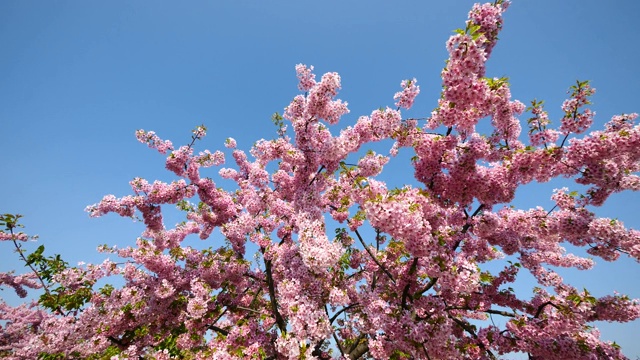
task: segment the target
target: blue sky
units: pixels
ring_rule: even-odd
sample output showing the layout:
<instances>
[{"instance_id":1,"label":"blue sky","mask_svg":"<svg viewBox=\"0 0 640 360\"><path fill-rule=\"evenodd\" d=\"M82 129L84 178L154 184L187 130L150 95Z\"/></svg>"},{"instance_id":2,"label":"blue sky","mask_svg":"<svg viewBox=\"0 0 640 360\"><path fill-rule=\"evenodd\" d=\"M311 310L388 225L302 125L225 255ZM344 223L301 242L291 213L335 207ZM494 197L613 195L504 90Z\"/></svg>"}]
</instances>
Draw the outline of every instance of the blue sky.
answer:
<instances>
[{"instance_id":1,"label":"blue sky","mask_svg":"<svg viewBox=\"0 0 640 360\"><path fill-rule=\"evenodd\" d=\"M443 45L454 29L462 27L473 1L246 1L193 1L184 6L168 1L6 1L0 2L0 142L3 170L0 180L0 213L22 213L28 233L39 234L49 253L60 253L71 263L103 260L94 249L100 244L130 245L142 229L141 225L113 216L91 220L83 209L108 194L130 195L129 180L138 176L153 180L170 180L163 157L135 141L135 129L153 130L178 145L188 142L193 126L205 124L210 132L198 149L221 149L225 138L233 136L246 151L255 140L276 136L269 115L284 108L297 93L294 66L299 63L315 65L317 75L336 70L342 77L343 89L338 96L349 103L351 113L341 120L344 126L382 106L390 105L402 79L417 77L422 91L408 116L427 116L436 104L440 89L440 73L447 55ZM552 120L558 120L567 89L578 79L589 79L598 91L593 98L597 130L614 114L640 112L640 81L637 15L640 11L640 2L517 0L506 13L504 30L488 64L487 76L509 76L513 97L527 103L534 98L544 99ZM616 263L599 262L591 272L568 272L567 279L599 296L616 290L640 299L640 265L624 258ZM622 220L629 227L640 228L638 193L619 194L596 213ZM636 323L602 325L603 337L620 343L629 357L640 356ZM527 187L518 192L517 206L527 208L540 204L548 207L551 184ZM8 244L1 244L0 272L19 265ZM402 182L412 173L400 173L389 181ZM10 300L8 290L0 294Z\"/></svg>"}]
</instances>

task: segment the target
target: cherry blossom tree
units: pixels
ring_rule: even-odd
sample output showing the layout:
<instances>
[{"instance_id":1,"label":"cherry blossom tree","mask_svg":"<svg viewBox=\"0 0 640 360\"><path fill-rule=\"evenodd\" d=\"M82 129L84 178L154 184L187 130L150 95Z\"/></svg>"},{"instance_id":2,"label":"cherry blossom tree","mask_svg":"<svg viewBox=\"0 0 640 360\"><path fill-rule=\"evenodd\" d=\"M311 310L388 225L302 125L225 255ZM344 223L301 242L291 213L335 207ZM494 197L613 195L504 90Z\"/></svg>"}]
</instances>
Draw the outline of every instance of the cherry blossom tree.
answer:
<instances>
[{"instance_id":1,"label":"cherry blossom tree","mask_svg":"<svg viewBox=\"0 0 640 360\"><path fill-rule=\"evenodd\" d=\"M19 230L19 215L2 215L0 239L13 246L28 268L26 274L0 273L0 284L12 287L23 298L27 288L40 289L40 299L14 307L0 301L0 356L8 358L167 359L403 359L494 359L513 352L527 352L531 359L585 359L624 358L619 345L601 340L593 321L627 322L640 318L640 302L618 293L598 298L565 282L554 268L590 269L595 260L566 253L563 244L584 248L593 257L612 262L622 254L640 260L640 231L626 228L620 221L599 217L592 211L615 192L640 190L640 127L634 124L637 114L616 115L600 130L589 131L595 114L588 107L595 89L582 80L571 86L559 124L553 125L540 100L528 106L511 98L508 79L485 77L485 65L497 41L508 1L473 6L465 28L456 31L445 44L450 56L442 73L442 92L435 111L421 119L403 117L403 111L411 107L420 91L415 79L402 81L393 106L377 109L340 130L337 123L349 112L347 103L336 98L342 82L338 73L327 73L317 80L312 66L296 65L300 92L282 112L272 115L278 130L274 140L258 140L247 155L230 137L224 151L196 151L196 143L207 134L204 125L194 129L190 144L178 147L150 131L138 130L136 139L167 156L165 167L177 177L174 182L131 180L132 196L107 196L86 210L94 217L112 213L144 221L145 229L134 245L123 248L102 246L99 250L120 260L70 267L59 255L46 257L42 246L29 255L20 244L29 237ZM554 208L518 209L510 206L519 186L567 177L585 190L557 189L553 194ZM413 179L399 189L384 183L385 166L400 151L412 153ZM511 286L523 271L537 279L533 295L516 293ZM184 221L171 228L163 220L163 211L175 207L184 215ZM383 140L393 141L389 156L364 149ZM207 248L187 246L184 238L198 235ZM475 130L479 122L491 123L492 133L480 134ZM234 165L210 171L225 164L225 153L233 158ZM97 285L109 278L122 285ZM502 317L504 327L489 320Z\"/></svg>"}]
</instances>

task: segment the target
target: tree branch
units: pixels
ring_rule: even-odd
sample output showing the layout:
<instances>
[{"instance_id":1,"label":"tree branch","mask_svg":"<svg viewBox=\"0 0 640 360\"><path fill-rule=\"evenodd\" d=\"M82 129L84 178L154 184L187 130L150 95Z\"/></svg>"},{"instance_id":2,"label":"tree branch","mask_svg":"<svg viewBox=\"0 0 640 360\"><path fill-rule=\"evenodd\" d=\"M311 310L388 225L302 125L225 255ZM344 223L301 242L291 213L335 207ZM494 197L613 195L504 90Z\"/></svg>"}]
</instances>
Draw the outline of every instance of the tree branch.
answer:
<instances>
[{"instance_id":1,"label":"tree branch","mask_svg":"<svg viewBox=\"0 0 640 360\"><path fill-rule=\"evenodd\" d=\"M559 306L556 305L550 301L547 301L539 306L534 318L538 318L542 312L544 308L548 305L550 305L555 308L559 310L561 310Z\"/></svg>"},{"instance_id":2,"label":"tree branch","mask_svg":"<svg viewBox=\"0 0 640 360\"><path fill-rule=\"evenodd\" d=\"M416 298L417 299L426 292L430 290L436 283L438 281L438 277L433 277L435 278L431 278L431 279L423 289L415 293L413 297L415 301Z\"/></svg>"},{"instance_id":3,"label":"tree branch","mask_svg":"<svg viewBox=\"0 0 640 360\"><path fill-rule=\"evenodd\" d=\"M214 325L210 325L209 328L210 329L220 333L221 334L225 336L227 336L229 332L226 330Z\"/></svg>"},{"instance_id":4,"label":"tree branch","mask_svg":"<svg viewBox=\"0 0 640 360\"><path fill-rule=\"evenodd\" d=\"M321 165L319 169L316 173L315 175L310 182L309 185L312 185L314 181L315 181L318 176L322 171L324 169L324 165Z\"/></svg>"},{"instance_id":5,"label":"tree branch","mask_svg":"<svg viewBox=\"0 0 640 360\"><path fill-rule=\"evenodd\" d=\"M279 312L278 307L275 291L275 286L272 275L272 265L271 260L265 260L265 266L269 293L272 312L273 312L276 322L282 334L286 334L286 324L283 318ZM264 248L260 248L263 255L264 255Z\"/></svg>"},{"instance_id":6,"label":"tree branch","mask_svg":"<svg viewBox=\"0 0 640 360\"><path fill-rule=\"evenodd\" d=\"M438 277L433 277L422 290L420 290L413 295L413 298L416 299L418 298L426 292L430 290L436 283L438 281ZM484 204L480 204L476 210L475 210L471 216L468 215L465 209L465 214L468 220L469 220L478 215L484 208ZM468 231L471 226L471 222L467 222L462 228L461 233L464 234ZM456 242L456 243L453 249L455 251L460 244L461 240Z\"/></svg>"},{"instance_id":7,"label":"tree branch","mask_svg":"<svg viewBox=\"0 0 640 360\"><path fill-rule=\"evenodd\" d=\"M32 271L36 276L41 284L47 296L52 297L51 293L48 286L44 281L40 274L32 265L25 256L20 244L17 243L15 239L15 235L12 227L8 227L12 238L12 241L17 251L22 259L25 263ZM67 314L62 309L60 305L56 305L56 311L61 315L66 316Z\"/></svg>"},{"instance_id":8,"label":"tree branch","mask_svg":"<svg viewBox=\"0 0 640 360\"><path fill-rule=\"evenodd\" d=\"M354 360L358 358L368 351L368 347L367 342L361 343L364 338L365 340L366 336L365 334L361 334L354 342L348 350L348 355L351 360ZM363 352L361 348L360 348L363 343L366 349Z\"/></svg>"},{"instance_id":9,"label":"tree branch","mask_svg":"<svg viewBox=\"0 0 640 360\"><path fill-rule=\"evenodd\" d=\"M357 237L367 252L374 261L389 278L395 285L395 280L394 280L392 275L391 274L377 259L370 250L359 233L357 229L353 230L357 236Z\"/></svg>"},{"instance_id":10,"label":"tree branch","mask_svg":"<svg viewBox=\"0 0 640 360\"><path fill-rule=\"evenodd\" d=\"M332 329L332 336L339 350L342 357L344 357L344 351L340 343L340 342L335 333L335 329ZM344 308L339 311L330 318L330 324L332 324L335 319L343 312L350 307L354 306L352 305L349 306ZM328 317L329 315L327 306L325 303L325 311L327 315Z\"/></svg>"},{"instance_id":11,"label":"tree branch","mask_svg":"<svg viewBox=\"0 0 640 360\"><path fill-rule=\"evenodd\" d=\"M477 338L478 338L473 329L469 324L462 321L461 320L454 317L449 314L448 317L452 320L465 331L470 334L473 338L477 340ZM482 342L478 341L477 345L488 354L491 359L497 359L493 353L490 350L486 348Z\"/></svg>"},{"instance_id":12,"label":"tree branch","mask_svg":"<svg viewBox=\"0 0 640 360\"><path fill-rule=\"evenodd\" d=\"M478 207L470 217L468 216L467 215L467 220L469 220L471 219L480 213L484 208L484 204L480 204ZM464 234L466 233L471 226L471 224L472 223L468 222L463 226L461 233Z\"/></svg>"},{"instance_id":13,"label":"tree branch","mask_svg":"<svg viewBox=\"0 0 640 360\"><path fill-rule=\"evenodd\" d=\"M367 342L361 342L350 352L349 353L349 357L351 360L355 360L359 358L369 351Z\"/></svg>"},{"instance_id":14,"label":"tree branch","mask_svg":"<svg viewBox=\"0 0 640 360\"><path fill-rule=\"evenodd\" d=\"M409 290L411 285L411 278L414 274L416 270L418 262L418 258L416 256L413 261L409 270L407 283L404 288L403 291L402 296L401 305L404 310L408 309L406 302L409 294Z\"/></svg>"},{"instance_id":15,"label":"tree branch","mask_svg":"<svg viewBox=\"0 0 640 360\"><path fill-rule=\"evenodd\" d=\"M494 314L503 316L508 317L515 317L518 315L514 313L508 313L510 312L496 310L489 309L484 311L484 312L490 314Z\"/></svg>"},{"instance_id":16,"label":"tree branch","mask_svg":"<svg viewBox=\"0 0 640 360\"><path fill-rule=\"evenodd\" d=\"M330 324L332 324L338 316L347 310L348 310L359 305L359 303L355 303L345 307L336 312L330 319ZM325 305L325 309L326 311L326 307ZM327 314L328 316L328 311Z\"/></svg>"}]
</instances>

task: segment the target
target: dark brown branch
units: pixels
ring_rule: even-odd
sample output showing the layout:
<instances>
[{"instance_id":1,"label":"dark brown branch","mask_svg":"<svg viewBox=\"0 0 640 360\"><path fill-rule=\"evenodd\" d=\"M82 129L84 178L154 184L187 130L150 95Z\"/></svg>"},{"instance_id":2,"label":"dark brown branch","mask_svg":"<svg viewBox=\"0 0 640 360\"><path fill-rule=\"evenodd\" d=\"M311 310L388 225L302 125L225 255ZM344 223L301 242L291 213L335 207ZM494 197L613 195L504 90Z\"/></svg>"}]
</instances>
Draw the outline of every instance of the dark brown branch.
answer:
<instances>
[{"instance_id":1,"label":"dark brown branch","mask_svg":"<svg viewBox=\"0 0 640 360\"><path fill-rule=\"evenodd\" d=\"M316 173L312 180L310 181L309 185L312 185L313 183L324 168L324 165L321 165L319 169Z\"/></svg>"},{"instance_id":2,"label":"dark brown branch","mask_svg":"<svg viewBox=\"0 0 640 360\"><path fill-rule=\"evenodd\" d=\"M283 318L279 312L278 307L275 291L275 286L272 275L272 267L271 260L265 260L265 266L268 286L270 299L271 307L273 313L277 324L282 334L286 334L286 324ZM261 250L264 256L264 249L262 248Z\"/></svg>"},{"instance_id":3,"label":"dark brown branch","mask_svg":"<svg viewBox=\"0 0 640 360\"><path fill-rule=\"evenodd\" d=\"M330 324L332 324L335 320L340 315L344 312L354 307L359 306L359 303L355 303L345 307L337 311L330 319ZM325 309L326 311L326 306ZM327 314L328 316L328 311Z\"/></svg>"},{"instance_id":4,"label":"dark brown branch","mask_svg":"<svg viewBox=\"0 0 640 360\"><path fill-rule=\"evenodd\" d=\"M571 132L568 132L563 139L559 148L563 148L563 147ZM572 116L573 122L575 122L578 114L578 109L576 106L576 108L573 112Z\"/></svg>"},{"instance_id":5,"label":"dark brown branch","mask_svg":"<svg viewBox=\"0 0 640 360\"><path fill-rule=\"evenodd\" d=\"M340 343L340 342L335 333L335 329L332 329L332 336L340 352L341 356L345 357L344 356L344 351ZM343 312L350 307L355 306L353 305L349 305L349 306L344 308L337 312L334 316L330 318L330 324L332 324L335 319ZM325 305L325 312L329 317L329 313L327 305Z\"/></svg>"},{"instance_id":6,"label":"dark brown branch","mask_svg":"<svg viewBox=\"0 0 640 360\"><path fill-rule=\"evenodd\" d=\"M227 336L229 332L226 330L214 325L210 325L209 328L210 329L215 331L225 336Z\"/></svg>"},{"instance_id":7,"label":"dark brown branch","mask_svg":"<svg viewBox=\"0 0 640 360\"><path fill-rule=\"evenodd\" d=\"M466 323L461 320L454 317L449 314L448 317L452 320L465 331L471 335L474 339L478 338L470 324ZM497 359L493 353L488 349L486 348L482 342L478 341L477 345L488 354L491 359Z\"/></svg>"},{"instance_id":8,"label":"dark brown branch","mask_svg":"<svg viewBox=\"0 0 640 360\"><path fill-rule=\"evenodd\" d=\"M426 292L430 290L436 283L438 281L438 277L433 277L425 287L413 295L413 298L416 299ZM465 209L465 214L468 220L469 220L478 215L484 208L484 204L480 204L471 216L468 216ZM471 226L471 222L467 222L462 228L461 233L464 234L468 231ZM460 239L455 245L453 249L455 251L459 245L461 241Z\"/></svg>"},{"instance_id":9,"label":"dark brown branch","mask_svg":"<svg viewBox=\"0 0 640 360\"><path fill-rule=\"evenodd\" d=\"M556 209L558 205L557 204L555 205L547 212L546 216L548 216Z\"/></svg>"},{"instance_id":10,"label":"dark brown branch","mask_svg":"<svg viewBox=\"0 0 640 360\"><path fill-rule=\"evenodd\" d=\"M259 315L263 313L253 309L240 306L234 306L234 309L238 309L254 313Z\"/></svg>"},{"instance_id":11,"label":"dark brown branch","mask_svg":"<svg viewBox=\"0 0 640 360\"><path fill-rule=\"evenodd\" d=\"M341 355L344 356L344 351L340 343L340 342L335 333L335 331L332 331L332 335L337 346L339 350Z\"/></svg>"},{"instance_id":12,"label":"dark brown branch","mask_svg":"<svg viewBox=\"0 0 640 360\"><path fill-rule=\"evenodd\" d=\"M495 310L489 309L484 311L485 313L499 315L507 317L515 317L518 316L514 313L508 313L510 312Z\"/></svg>"},{"instance_id":13,"label":"dark brown branch","mask_svg":"<svg viewBox=\"0 0 640 360\"><path fill-rule=\"evenodd\" d=\"M11 226L9 229L12 239L12 241L17 251L22 259L25 263L32 271L36 276L41 284L46 293L48 297L53 297L50 292L49 288L42 278L40 274L32 265L27 259L24 255L24 253L21 246L17 243L15 239L15 235ZM67 314L62 309L59 304L56 308L56 311L61 315L66 316Z\"/></svg>"},{"instance_id":14,"label":"dark brown branch","mask_svg":"<svg viewBox=\"0 0 640 360\"><path fill-rule=\"evenodd\" d=\"M404 310L408 309L406 302L409 294L409 290L411 285L411 278L414 274L416 271L417 266L418 262L418 258L416 257L413 261L409 270L407 283L404 288L403 291L402 296L401 305Z\"/></svg>"},{"instance_id":15,"label":"dark brown branch","mask_svg":"<svg viewBox=\"0 0 640 360\"><path fill-rule=\"evenodd\" d=\"M128 344L126 344L121 340L113 336L108 336L107 339L109 340L119 348L119 349L124 350L127 348Z\"/></svg>"},{"instance_id":16,"label":"dark brown branch","mask_svg":"<svg viewBox=\"0 0 640 360\"><path fill-rule=\"evenodd\" d=\"M249 273L245 273L242 275L250 278L254 280L260 282L265 283L267 282L263 279L261 279L254 275Z\"/></svg>"},{"instance_id":17,"label":"dark brown branch","mask_svg":"<svg viewBox=\"0 0 640 360\"><path fill-rule=\"evenodd\" d=\"M359 233L357 229L354 230L354 231L363 247L374 261L383 271L395 285L395 280L394 280L392 275L391 274L378 260L373 254L366 244L365 243L362 237ZM336 211L339 209L333 205L329 205L330 208ZM378 241L379 232L377 232L376 238L376 242L378 245Z\"/></svg>"},{"instance_id":18,"label":"dark brown branch","mask_svg":"<svg viewBox=\"0 0 640 360\"><path fill-rule=\"evenodd\" d=\"M380 231L377 227L376 230L376 253L380 252L379 251L380 239ZM377 274L374 272L372 275L371 287L371 291L373 291L375 289L377 282Z\"/></svg>"},{"instance_id":19,"label":"dark brown branch","mask_svg":"<svg viewBox=\"0 0 640 360\"><path fill-rule=\"evenodd\" d=\"M357 271L347 276L347 279L349 279L357 275L362 273L363 271L364 273L364 268L363 270L362 268Z\"/></svg>"},{"instance_id":20,"label":"dark brown branch","mask_svg":"<svg viewBox=\"0 0 640 360\"><path fill-rule=\"evenodd\" d=\"M425 346L424 347L424 343L420 345L422 345L422 348L424 352L427 359L427 360L431 360L430 356L429 355Z\"/></svg>"},{"instance_id":21,"label":"dark brown branch","mask_svg":"<svg viewBox=\"0 0 640 360\"><path fill-rule=\"evenodd\" d=\"M357 237L364 248L377 265L382 269L385 274L389 277L391 281L395 284L395 280L394 280L392 275L391 274L377 259L365 243L363 239L359 233L357 229L353 230L357 236Z\"/></svg>"},{"instance_id":22,"label":"dark brown branch","mask_svg":"<svg viewBox=\"0 0 640 360\"><path fill-rule=\"evenodd\" d=\"M315 345L314 349L311 354L312 356L316 357L321 360L327 360L331 358L326 354L323 355L321 348L324 343L324 340L320 340L318 344Z\"/></svg>"},{"instance_id":23,"label":"dark brown branch","mask_svg":"<svg viewBox=\"0 0 640 360\"><path fill-rule=\"evenodd\" d=\"M367 349L363 352L359 354L358 355L359 351L360 350L356 351L357 349L360 345L362 340L366 338L366 334L361 334L354 342L348 350L347 353L348 351L349 358L353 360L356 359L367 351L368 351L368 345ZM364 343L366 347L367 343L368 342L364 342ZM355 357L354 354L357 354Z\"/></svg>"},{"instance_id":24,"label":"dark brown branch","mask_svg":"<svg viewBox=\"0 0 640 360\"><path fill-rule=\"evenodd\" d=\"M433 277L435 278L431 278L431 279L424 288L414 294L414 300L417 299L426 292L430 290L436 283L438 281L438 277Z\"/></svg>"},{"instance_id":25,"label":"dark brown branch","mask_svg":"<svg viewBox=\"0 0 640 360\"><path fill-rule=\"evenodd\" d=\"M366 353L369 351L367 342L360 342L348 355L351 360L355 360L358 359Z\"/></svg>"},{"instance_id":26,"label":"dark brown branch","mask_svg":"<svg viewBox=\"0 0 640 360\"><path fill-rule=\"evenodd\" d=\"M224 315L227 311L228 309L228 307L225 307L223 311L220 314L213 322L210 326L213 326L213 324L217 323Z\"/></svg>"},{"instance_id":27,"label":"dark brown branch","mask_svg":"<svg viewBox=\"0 0 640 360\"><path fill-rule=\"evenodd\" d=\"M549 305L559 310L561 310L559 306L556 305L550 301L548 301L540 305L534 317L534 318L538 318L542 312L544 308L548 305Z\"/></svg>"},{"instance_id":28,"label":"dark brown branch","mask_svg":"<svg viewBox=\"0 0 640 360\"><path fill-rule=\"evenodd\" d=\"M484 208L484 204L480 204L478 207L470 217L468 217L468 220L472 219L474 217L480 213ZM472 223L468 222L463 226L461 233L464 234L466 233L471 226L471 224Z\"/></svg>"},{"instance_id":29,"label":"dark brown branch","mask_svg":"<svg viewBox=\"0 0 640 360\"><path fill-rule=\"evenodd\" d=\"M483 312L488 314L492 314L499 315L507 317L511 317L513 318L517 316L515 313L511 313L504 311L489 309L487 310L480 310L478 311ZM477 311L466 306L452 306L454 307L449 307L445 308L445 311L454 310Z\"/></svg>"}]
</instances>

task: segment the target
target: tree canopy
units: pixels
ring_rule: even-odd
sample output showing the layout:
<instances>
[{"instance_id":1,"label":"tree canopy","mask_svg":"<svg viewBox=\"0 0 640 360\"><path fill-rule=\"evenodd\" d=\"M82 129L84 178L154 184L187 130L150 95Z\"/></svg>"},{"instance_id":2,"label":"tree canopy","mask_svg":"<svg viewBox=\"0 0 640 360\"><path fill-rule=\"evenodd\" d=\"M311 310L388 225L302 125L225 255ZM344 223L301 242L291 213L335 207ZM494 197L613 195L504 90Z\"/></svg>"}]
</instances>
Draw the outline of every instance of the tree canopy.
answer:
<instances>
[{"instance_id":1,"label":"tree canopy","mask_svg":"<svg viewBox=\"0 0 640 360\"><path fill-rule=\"evenodd\" d=\"M0 284L12 287L23 298L29 288L42 290L38 300L15 306L0 301L0 356L10 358L301 359L461 359L493 359L517 351L536 359L625 358L617 344L601 340L593 321L628 322L640 317L640 301L615 293L600 298L566 283L554 269L561 267L588 270L597 258L613 262L622 254L640 261L640 233L614 219L598 217L592 209L605 203L612 193L640 190L640 127L634 124L637 114L616 115L599 130L591 130L594 114L589 105L595 90L588 81L576 81L562 107L563 117L553 124L539 99L526 104L511 98L509 79L485 77L485 65L498 39L508 1L474 5L464 27L455 31L446 44L449 57L442 72L442 92L436 109L422 118L403 117L421 92L416 79L403 80L391 106L377 109L342 128L339 120L350 111L347 103L337 98L342 78L332 71L317 79L312 66L296 65L300 92L282 112L271 116L277 130L272 140L259 139L247 154L229 137L224 151L197 150L198 141L208 133L204 124L194 129L189 144L177 146L152 131L137 130L136 139L166 156L166 168L177 177L174 182L131 180L132 195L121 197L109 195L86 209L94 217L112 213L142 221L146 228L134 245L123 248L102 245L99 250L121 260L70 267L60 255L46 256L42 245L33 253L24 252L21 242L30 239L20 228L19 215L2 215L0 239L14 246L27 268L26 274L0 273ZM519 187L563 177L580 185L579 190L558 189L553 193L554 208L520 209L510 206ZM386 166L400 152L410 152L413 175L402 188L385 184ZM537 280L532 296L516 292L511 285L525 271ZM167 210L176 207L184 219L172 228L162 219ZM367 150L368 144L391 143L389 155ZM187 236L199 236L208 246L199 248L182 244ZM591 258L566 253L562 244L586 249ZM504 318L504 327L494 324L494 317ZM233 165L222 167L231 153ZM224 240L215 239L214 231L222 233ZM492 130L481 134L480 124ZM209 168L220 167L216 175Z\"/></svg>"}]
</instances>

